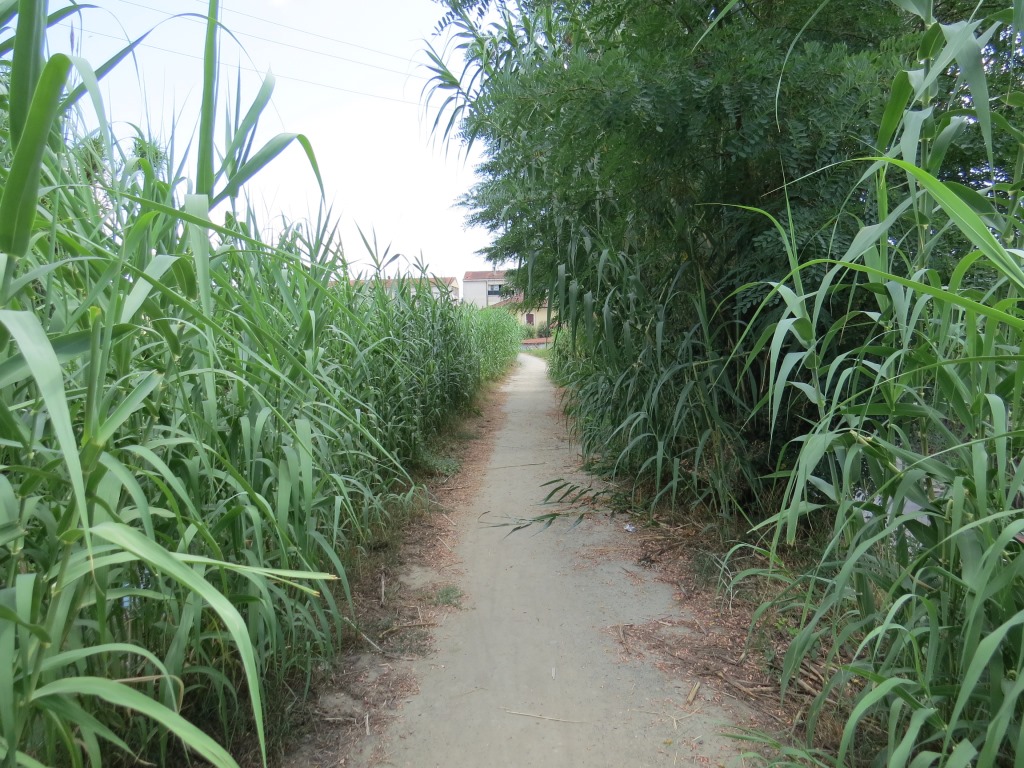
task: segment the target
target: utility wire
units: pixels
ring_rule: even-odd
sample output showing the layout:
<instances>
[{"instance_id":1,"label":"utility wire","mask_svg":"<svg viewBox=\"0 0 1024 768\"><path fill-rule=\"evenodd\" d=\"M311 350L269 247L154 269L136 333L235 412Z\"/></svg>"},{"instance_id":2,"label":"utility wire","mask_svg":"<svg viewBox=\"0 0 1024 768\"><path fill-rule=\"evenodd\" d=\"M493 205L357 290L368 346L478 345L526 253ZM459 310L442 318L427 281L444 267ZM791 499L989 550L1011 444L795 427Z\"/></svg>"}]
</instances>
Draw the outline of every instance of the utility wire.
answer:
<instances>
[{"instance_id":1,"label":"utility wire","mask_svg":"<svg viewBox=\"0 0 1024 768\"><path fill-rule=\"evenodd\" d=\"M304 34L342 45L350 46L407 62L408 58L365 46L331 37L296 27L289 26L263 17L228 8L222 5L221 9L230 13L266 23L274 26ZM206 0L194 0L202 5L207 5ZM123 3L127 0L119 0Z\"/></svg>"},{"instance_id":2,"label":"utility wire","mask_svg":"<svg viewBox=\"0 0 1024 768\"><path fill-rule=\"evenodd\" d=\"M300 46L246 32L232 30L232 34L241 37L245 37L304 52L400 75L421 80L428 80L428 78L403 71L322 51L313 50ZM178 17L195 23L202 24L202 20L193 16L182 16L170 13L163 10L129 0L116 0L121 3L161 14L168 18ZM394 55L380 51L373 51L388 56ZM302 33L321 37L314 33L302 31ZM275 23L268 20L262 20L268 23ZM398 56L393 57L408 61ZM341 43L343 41L333 41Z\"/></svg>"},{"instance_id":3,"label":"utility wire","mask_svg":"<svg viewBox=\"0 0 1024 768\"><path fill-rule=\"evenodd\" d=\"M274 78L282 80L287 80L321 88L413 106L420 107L419 103L387 96L360 91L275 73ZM141 43L139 47L144 47L204 62L204 57L146 43ZM124 38L118 36L82 28L78 30L85 34L89 34L112 39L122 42L126 42ZM236 65L222 64L223 66L234 67L241 70L263 75L261 71L252 67L247 67L240 64ZM58 25L76 31L72 26L64 24Z\"/></svg>"}]
</instances>

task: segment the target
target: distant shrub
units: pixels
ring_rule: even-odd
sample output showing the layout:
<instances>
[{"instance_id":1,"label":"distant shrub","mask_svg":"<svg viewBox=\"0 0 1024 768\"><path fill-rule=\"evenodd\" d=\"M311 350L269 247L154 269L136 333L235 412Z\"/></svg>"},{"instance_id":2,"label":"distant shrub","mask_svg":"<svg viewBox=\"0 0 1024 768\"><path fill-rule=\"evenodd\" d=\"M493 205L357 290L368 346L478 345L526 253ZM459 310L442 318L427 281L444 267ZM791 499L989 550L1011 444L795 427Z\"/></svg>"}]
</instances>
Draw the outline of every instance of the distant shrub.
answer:
<instances>
[{"instance_id":1,"label":"distant shrub","mask_svg":"<svg viewBox=\"0 0 1024 768\"><path fill-rule=\"evenodd\" d=\"M519 345L524 337L524 328L515 317L503 309L497 308L481 309L471 309L471 320L476 348L480 361L480 379L485 381L496 379L506 371L515 359L519 350Z\"/></svg>"}]
</instances>

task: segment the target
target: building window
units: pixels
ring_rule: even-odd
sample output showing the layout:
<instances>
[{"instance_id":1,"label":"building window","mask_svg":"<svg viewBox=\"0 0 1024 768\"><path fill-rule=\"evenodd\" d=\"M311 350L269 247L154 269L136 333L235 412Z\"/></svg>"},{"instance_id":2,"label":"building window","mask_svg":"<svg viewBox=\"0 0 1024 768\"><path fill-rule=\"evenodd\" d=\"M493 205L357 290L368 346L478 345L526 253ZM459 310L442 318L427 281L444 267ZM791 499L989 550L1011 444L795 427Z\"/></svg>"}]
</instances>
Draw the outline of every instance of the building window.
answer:
<instances>
[{"instance_id":1,"label":"building window","mask_svg":"<svg viewBox=\"0 0 1024 768\"><path fill-rule=\"evenodd\" d=\"M493 283L495 284L488 284L487 289L487 296L500 296L501 294L502 284Z\"/></svg>"},{"instance_id":2,"label":"building window","mask_svg":"<svg viewBox=\"0 0 1024 768\"><path fill-rule=\"evenodd\" d=\"M526 323L528 326L532 326L535 324L534 315L533 313L526 313Z\"/></svg>"}]
</instances>

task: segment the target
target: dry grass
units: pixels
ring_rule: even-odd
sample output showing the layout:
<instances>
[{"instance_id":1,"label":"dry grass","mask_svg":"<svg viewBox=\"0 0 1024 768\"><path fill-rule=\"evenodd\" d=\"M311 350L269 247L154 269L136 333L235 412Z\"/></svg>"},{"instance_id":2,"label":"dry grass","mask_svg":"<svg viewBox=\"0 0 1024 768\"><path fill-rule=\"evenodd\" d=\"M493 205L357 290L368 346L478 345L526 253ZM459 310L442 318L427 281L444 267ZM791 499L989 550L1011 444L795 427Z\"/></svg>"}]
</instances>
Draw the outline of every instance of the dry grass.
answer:
<instances>
[{"instance_id":1,"label":"dry grass","mask_svg":"<svg viewBox=\"0 0 1024 768\"><path fill-rule=\"evenodd\" d=\"M803 732L804 720L811 701L821 692L827 673L821 662L805 662L795 683L782 698L780 684L781 662L791 638L789 623L769 613L755 625L754 613L765 598L766 585L745 593L731 592L721 580L730 576L721 559L711 554L724 548L721 533L692 521L669 526L641 529L631 539L630 556L638 565L656 570L656 579L672 585L678 610L675 615L662 617L643 625L630 625L614 628L627 655L648 657L661 671L673 677L693 680L703 694L717 701L729 698L747 703L762 716L747 726L774 735L784 742ZM826 713L818 723L818 744L824 748L837 747L846 715L838 704L833 703L834 716Z\"/></svg>"}]
</instances>

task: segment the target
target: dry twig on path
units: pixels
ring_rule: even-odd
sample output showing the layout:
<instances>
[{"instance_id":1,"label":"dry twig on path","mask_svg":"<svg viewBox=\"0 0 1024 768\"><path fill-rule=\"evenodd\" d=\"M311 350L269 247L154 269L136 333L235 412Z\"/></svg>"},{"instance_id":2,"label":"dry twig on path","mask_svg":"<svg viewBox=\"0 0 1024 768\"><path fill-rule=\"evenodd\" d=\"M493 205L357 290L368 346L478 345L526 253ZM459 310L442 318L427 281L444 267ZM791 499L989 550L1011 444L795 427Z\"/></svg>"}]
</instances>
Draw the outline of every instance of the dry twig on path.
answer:
<instances>
[{"instance_id":1,"label":"dry twig on path","mask_svg":"<svg viewBox=\"0 0 1024 768\"><path fill-rule=\"evenodd\" d=\"M515 711L503 708L503 711L509 714L551 721L576 724L589 724L585 721L577 721L564 719L529 713Z\"/></svg>"},{"instance_id":2,"label":"dry twig on path","mask_svg":"<svg viewBox=\"0 0 1024 768\"><path fill-rule=\"evenodd\" d=\"M620 642L628 656L631 652L631 651L625 637L624 628L626 626L633 626L620 624L617 626Z\"/></svg>"},{"instance_id":3,"label":"dry twig on path","mask_svg":"<svg viewBox=\"0 0 1024 768\"><path fill-rule=\"evenodd\" d=\"M700 688L701 684L698 680L694 684L688 696L686 701L687 705L692 704Z\"/></svg>"}]
</instances>

